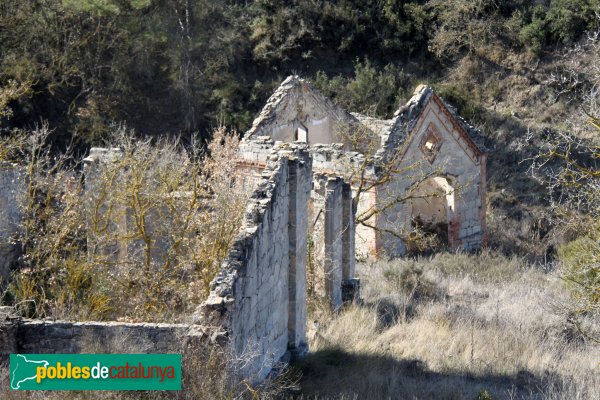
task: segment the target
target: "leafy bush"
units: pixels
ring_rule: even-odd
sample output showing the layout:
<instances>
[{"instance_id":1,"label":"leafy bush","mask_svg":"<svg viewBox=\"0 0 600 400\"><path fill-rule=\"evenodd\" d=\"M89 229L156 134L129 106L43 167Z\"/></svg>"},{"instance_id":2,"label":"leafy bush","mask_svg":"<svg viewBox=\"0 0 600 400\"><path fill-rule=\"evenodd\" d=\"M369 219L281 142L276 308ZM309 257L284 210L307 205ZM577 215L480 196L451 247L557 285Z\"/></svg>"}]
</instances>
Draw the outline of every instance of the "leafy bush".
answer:
<instances>
[{"instance_id":1,"label":"leafy bush","mask_svg":"<svg viewBox=\"0 0 600 400\"><path fill-rule=\"evenodd\" d=\"M592 28L592 24L595 19L595 12L599 11L597 2L594 0L553 0L550 4L547 14L549 36L551 43L561 42L565 43L574 41L584 32L588 29Z\"/></svg>"},{"instance_id":2,"label":"leafy bush","mask_svg":"<svg viewBox=\"0 0 600 400\"><path fill-rule=\"evenodd\" d=\"M593 28L593 24L598 7L591 0L552 0L548 6L537 4L523 4L516 8L512 17L512 25L518 25L518 39L520 43L537 54L546 46L554 46L558 44L569 43L575 41L587 30Z\"/></svg>"},{"instance_id":3,"label":"leafy bush","mask_svg":"<svg viewBox=\"0 0 600 400\"><path fill-rule=\"evenodd\" d=\"M518 38L521 43L530 49L535 53L539 53L545 44L548 31L548 24L546 20L546 10L541 6L535 6L531 12L530 21L520 28L518 35Z\"/></svg>"},{"instance_id":4,"label":"leafy bush","mask_svg":"<svg viewBox=\"0 0 600 400\"><path fill-rule=\"evenodd\" d=\"M483 54L486 46L499 41L500 25L501 18L498 18L498 7L496 2L492 0L430 0L428 4L434 17L435 32L429 42L429 48L438 57L456 58L466 53Z\"/></svg>"}]
</instances>

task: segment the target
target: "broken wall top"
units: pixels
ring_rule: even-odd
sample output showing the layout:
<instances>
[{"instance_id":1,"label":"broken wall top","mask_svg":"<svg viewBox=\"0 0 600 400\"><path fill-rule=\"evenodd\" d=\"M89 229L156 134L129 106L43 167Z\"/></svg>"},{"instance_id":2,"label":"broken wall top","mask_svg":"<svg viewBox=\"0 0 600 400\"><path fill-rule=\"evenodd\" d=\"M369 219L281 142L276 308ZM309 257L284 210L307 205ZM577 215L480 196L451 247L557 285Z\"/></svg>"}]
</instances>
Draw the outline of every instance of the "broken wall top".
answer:
<instances>
[{"instance_id":1,"label":"broken wall top","mask_svg":"<svg viewBox=\"0 0 600 400\"><path fill-rule=\"evenodd\" d=\"M226 305L233 299L236 279L242 271L248 259L248 252L253 250L249 245L257 235L259 227L268 208L272 206L278 187L278 183L283 179L279 176L287 174L287 160L294 160L311 168L311 159L305 146L295 145L273 148L263 153L266 165L261 175L262 179L255 188L249 200L239 232L217 274L210 284L211 293L204 305L205 310Z\"/></svg>"},{"instance_id":2,"label":"broken wall top","mask_svg":"<svg viewBox=\"0 0 600 400\"><path fill-rule=\"evenodd\" d=\"M464 140L476 154L483 154L487 151L481 132L459 115L455 107L448 104L436 94L431 87L420 85L416 88L412 97L408 102L397 110L392 119L386 120L347 112L323 95L305 80L294 75L288 77L272 95L259 115L254 121L252 128L247 132L242 142L249 140L263 141L263 146L267 147L271 139L275 144L279 141L292 142L293 138L277 133L280 127L289 126L290 131L309 116L303 114L303 107L309 104L313 114L330 117L340 125L336 128L330 127L330 134L337 137L329 138L331 143L347 141L338 135L339 129L364 130L363 134L376 136L380 147L374 160L385 160L388 155L407 141L430 101L436 102L440 109L455 126ZM346 143L342 149L347 150L350 146Z\"/></svg>"},{"instance_id":3,"label":"broken wall top","mask_svg":"<svg viewBox=\"0 0 600 400\"><path fill-rule=\"evenodd\" d=\"M254 164L262 167L275 155L280 154L284 154L288 151L296 152L300 149L305 149L309 153L312 160L313 170L333 175L350 176L355 176L359 174L368 176L373 174L374 169L372 165L366 165L364 155L358 152L345 150L342 144L336 143L327 145L323 144L317 144L309 147L305 144L295 143L276 143L268 136L260 136L255 139L249 139L240 143L239 150L240 159L242 163ZM366 169L364 174L361 173L362 169Z\"/></svg>"},{"instance_id":4,"label":"broken wall top","mask_svg":"<svg viewBox=\"0 0 600 400\"><path fill-rule=\"evenodd\" d=\"M280 127L292 124L300 125L305 123L309 120L319 120L331 124L325 131L329 132L324 136L331 136L322 141L318 141L314 143L326 143L343 142L343 136L340 132L360 126L360 122L354 116L335 104L328 98L323 95L307 81L295 75L292 75L285 79L268 100L266 104L254 121L252 127L246 132L244 139L256 139L262 136L269 136L275 141L290 141L285 137L277 132Z\"/></svg>"}]
</instances>

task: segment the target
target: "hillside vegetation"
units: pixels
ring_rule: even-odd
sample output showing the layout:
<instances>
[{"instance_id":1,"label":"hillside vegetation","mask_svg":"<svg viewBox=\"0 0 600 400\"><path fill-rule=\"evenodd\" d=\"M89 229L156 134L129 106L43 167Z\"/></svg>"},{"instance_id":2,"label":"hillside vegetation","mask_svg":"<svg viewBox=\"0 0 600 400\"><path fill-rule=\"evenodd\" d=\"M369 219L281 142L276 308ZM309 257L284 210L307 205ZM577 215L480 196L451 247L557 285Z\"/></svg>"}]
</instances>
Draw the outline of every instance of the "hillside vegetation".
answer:
<instances>
[{"instance_id":1,"label":"hillside vegetation","mask_svg":"<svg viewBox=\"0 0 600 400\"><path fill-rule=\"evenodd\" d=\"M19 1L2 0L0 7L0 86L14 90L3 91L14 114L3 120L4 127L28 127L44 119L49 121L55 143L64 144L73 141L82 146L99 143L110 134L112 125L124 121L141 135L155 135L200 132L206 137L214 125L225 124L243 132L272 90L287 75L294 72L315 80L324 91L352 110L389 116L417 81L444 84L459 103L482 99L487 103L513 100L502 81L510 75L513 84L535 86L536 68L560 47L576 42L584 32L595 27L597 7L595 0L502 1L486 0L431 0L339 1L334 3L320 0L291 1L181 0L160 1L150 0L63 0ZM447 79L454 71L464 74L464 79ZM473 95L471 88L477 84L483 87Z\"/></svg>"},{"instance_id":2,"label":"hillside vegetation","mask_svg":"<svg viewBox=\"0 0 600 400\"><path fill-rule=\"evenodd\" d=\"M3 137L47 123L49 144L58 152L71 145L76 156L86 155L90 146L110 143L123 124L142 138L181 137L188 144L194 137L208 140L214 127L226 126L243 133L276 86L293 72L309 79L324 93L349 110L386 118L408 99L417 83L429 83L464 116L483 131L490 153L488 169L490 213L493 246L503 248L508 255L517 252L538 260L552 256L557 245L570 238L567 232L557 240L546 214L546 189L527 172L531 163L523 161L536 155L542 142L524 142L530 133L537 139L542 131L572 131L574 121L583 128L576 133L590 138L581 109L585 96L598 82L596 37L598 4L595 0L498 1L492 0L389 0L381 1L343 0L334 3L320 0L291 1L91 0L79 1L51 0L24 2L3 0L0 7L0 128Z\"/></svg>"}]
</instances>

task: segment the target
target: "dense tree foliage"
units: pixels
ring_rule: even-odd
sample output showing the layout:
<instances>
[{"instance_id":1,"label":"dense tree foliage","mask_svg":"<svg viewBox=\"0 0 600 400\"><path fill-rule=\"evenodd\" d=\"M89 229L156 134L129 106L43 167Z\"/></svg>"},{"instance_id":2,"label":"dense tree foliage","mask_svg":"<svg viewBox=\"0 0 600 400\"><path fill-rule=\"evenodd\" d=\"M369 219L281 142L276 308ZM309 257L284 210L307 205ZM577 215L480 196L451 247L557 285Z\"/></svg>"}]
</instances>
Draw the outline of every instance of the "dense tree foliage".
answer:
<instances>
[{"instance_id":1,"label":"dense tree foliage","mask_svg":"<svg viewBox=\"0 0 600 400\"><path fill-rule=\"evenodd\" d=\"M252 1L226 0L0 0L0 84L3 101L11 111L2 116L2 128L29 127L45 119L54 130L51 140L60 145L74 142L83 148L105 140L112 125L124 123L144 135L207 133L215 126L225 124L243 131L273 88L285 75L295 72L314 78L320 87L349 108L388 116L411 81L425 74L434 74L458 57L468 53L487 58L490 45L539 52L556 44L572 41L592 25L597 7L594 0L507 1L479 0L385 0L381 1L343 0L332 2L320 0ZM404 71L404 65L412 65L412 71Z\"/></svg>"}]
</instances>

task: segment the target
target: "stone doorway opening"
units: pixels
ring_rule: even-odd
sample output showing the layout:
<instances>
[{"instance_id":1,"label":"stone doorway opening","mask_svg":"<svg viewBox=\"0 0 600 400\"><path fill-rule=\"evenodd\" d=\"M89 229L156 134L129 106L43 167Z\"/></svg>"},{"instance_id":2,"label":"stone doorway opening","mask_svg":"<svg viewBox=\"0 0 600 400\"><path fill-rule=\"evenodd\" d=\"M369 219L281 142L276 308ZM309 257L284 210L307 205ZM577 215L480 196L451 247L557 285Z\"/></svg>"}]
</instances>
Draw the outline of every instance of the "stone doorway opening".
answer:
<instances>
[{"instance_id":1,"label":"stone doorway opening","mask_svg":"<svg viewBox=\"0 0 600 400\"><path fill-rule=\"evenodd\" d=\"M456 212L454 194L455 189L452 184L451 178L444 176L434 176L420 182L413 191L410 207L411 213L411 233L409 237L409 252L421 252L429 250L436 250L453 245L453 220Z\"/></svg>"}]
</instances>

